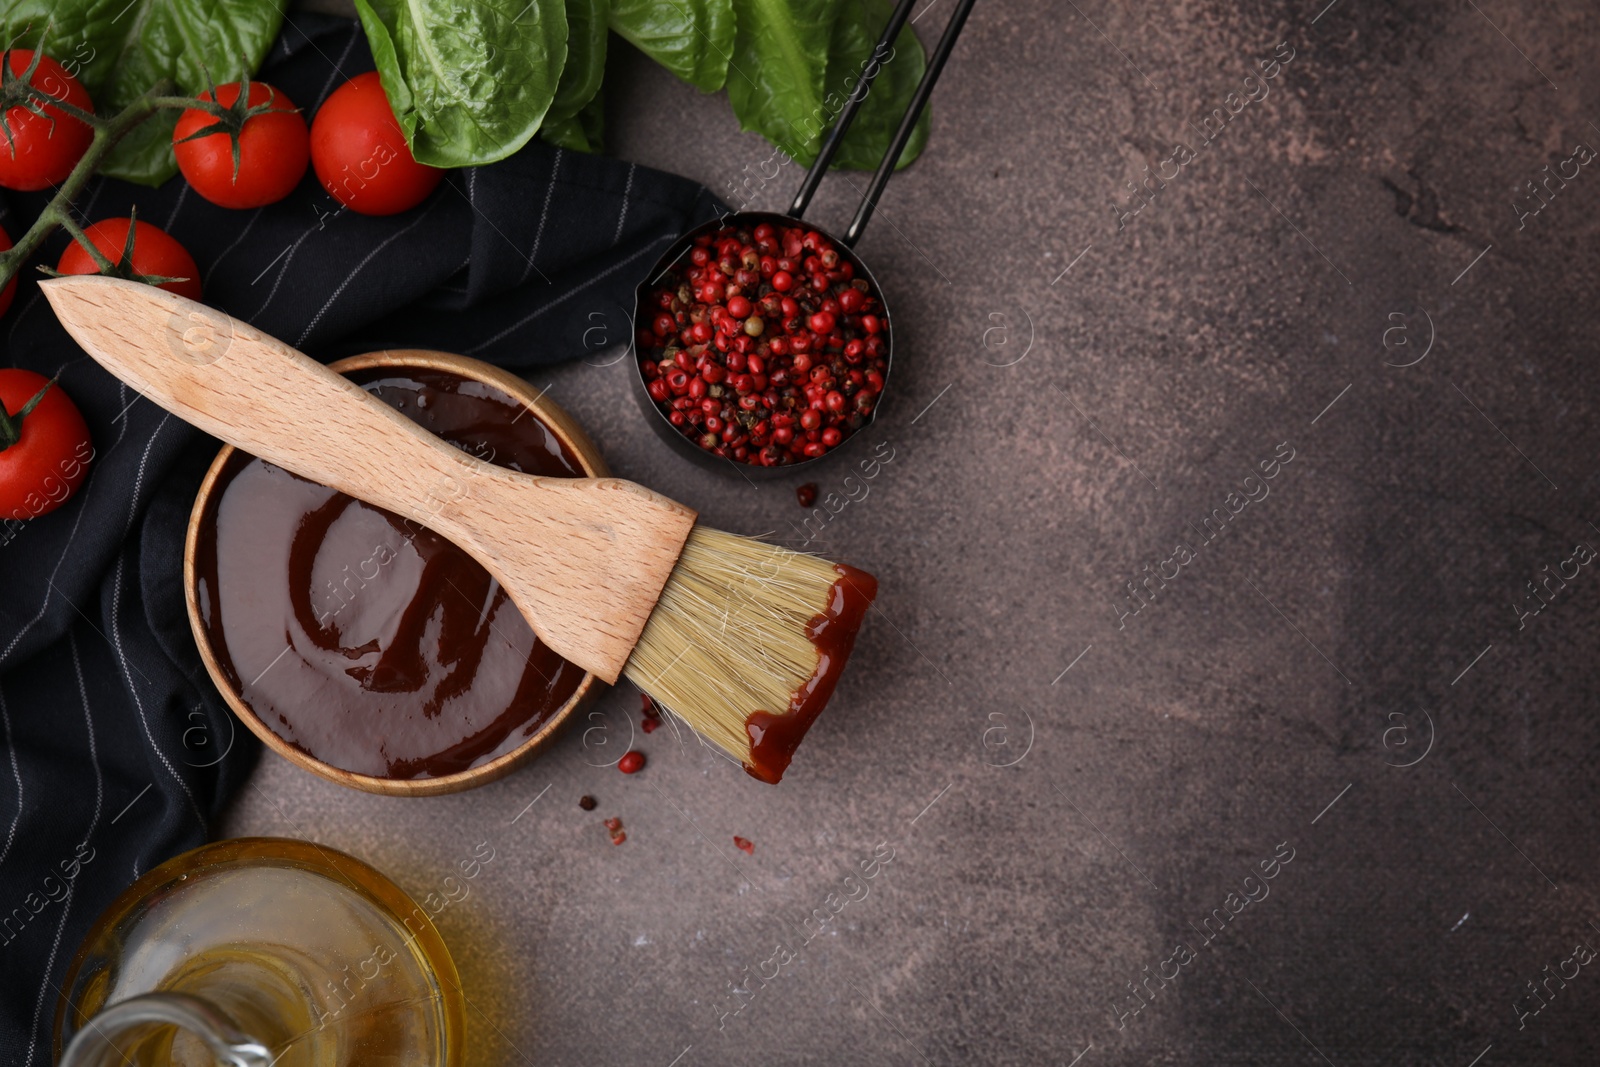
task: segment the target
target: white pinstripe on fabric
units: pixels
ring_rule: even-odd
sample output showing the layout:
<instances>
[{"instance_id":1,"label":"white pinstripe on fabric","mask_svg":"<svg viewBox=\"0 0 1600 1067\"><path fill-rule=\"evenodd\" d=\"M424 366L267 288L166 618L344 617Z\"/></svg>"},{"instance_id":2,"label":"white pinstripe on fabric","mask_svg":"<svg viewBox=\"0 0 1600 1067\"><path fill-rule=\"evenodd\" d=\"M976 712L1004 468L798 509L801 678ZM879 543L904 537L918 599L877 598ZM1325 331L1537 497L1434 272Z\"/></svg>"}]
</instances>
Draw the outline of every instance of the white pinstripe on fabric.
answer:
<instances>
[{"instance_id":1,"label":"white pinstripe on fabric","mask_svg":"<svg viewBox=\"0 0 1600 1067\"><path fill-rule=\"evenodd\" d=\"M46 596L37 614L21 627L11 641L0 655L0 661L6 659L18 644L47 613L55 589L54 578L67 558L80 528L83 516L89 512L87 505L88 490L84 499L80 504L67 540L47 581ZM124 419L124 429L128 421Z\"/></svg>"},{"instance_id":2,"label":"white pinstripe on fabric","mask_svg":"<svg viewBox=\"0 0 1600 1067\"><path fill-rule=\"evenodd\" d=\"M139 686L131 676L135 672L126 653L120 627L120 609L126 556L119 555L113 574L112 603L109 621L111 643L122 669L124 683L133 699L143 731L152 751L169 774L180 786L203 833L207 830L205 819L192 792L154 740L139 691ZM172 420L170 414L164 416L151 435L139 465L133 489L133 501L125 527L130 530L137 508L139 496L149 454L164 428Z\"/></svg>"},{"instance_id":3,"label":"white pinstripe on fabric","mask_svg":"<svg viewBox=\"0 0 1600 1067\"><path fill-rule=\"evenodd\" d=\"M0 655L0 662L8 657L25 635L45 616L55 589L54 580L71 549L81 525L82 517L89 511L88 500L98 482L90 475L83 490L83 499L80 503L77 517L55 566L47 580L47 588L45 600L38 613L22 627L12 641ZM131 420L123 419L116 439L107 450L107 454L121 444ZM127 386L119 381L119 402L126 396Z\"/></svg>"},{"instance_id":4,"label":"white pinstripe on fabric","mask_svg":"<svg viewBox=\"0 0 1600 1067\"><path fill-rule=\"evenodd\" d=\"M10 826L4 846L0 851L0 866L4 863L10 852L14 842L24 803L24 785L16 757L16 749L13 742L8 708L3 694L3 684L0 684L0 725L3 725L6 746L17 787L17 810Z\"/></svg>"},{"instance_id":5,"label":"white pinstripe on fabric","mask_svg":"<svg viewBox=\"0 0 1600 1067\"><path fill-rule=\"evenodd\" d=\"M466 351L468 355L481 351L512 333L534 319L632 262L664 242L675 240L675 236L670 234L659 237L628 257L580 285L549 302L505 329Z\"/></svg>"},{"instance_id":6,"label":"white pinstripe on fabric","mask_svg":"<svg viewBox=\"0 0 1600 1067\"><path fill-rule=\"evenodd\" d=\"M92 717L77 644L74 634L69 630L68 637L80 698L84 714L90 758L95 773L96 793L95 805L88 832L82 840L86 842L92 839L97 829L103 805L103 776L99 763ZM49 956L43 971L44 982L41 987L30 1029L30 1045L22 1067L31 1067L38 1044L39 1023L47 993L54 988L49 978L70 914L75 893L76 880L69 880L67 886L67 892L62 901L62 911Z\"/></svg>"},{"instance_id":7,"label":"white pinstripe on fabric","mask_svg":"<svg viewBox=\"0 0 1600 1067\"><path fill-rule=\"evenodd\" d=\"M321 308L311 319L295 343L297 347L303 343L323 316L338 299L356 276L380 253L391 243L417 227L441 200L435 199L411 224L392 234L369 252L362 259L339 284Z\"/></svg>"},{"instance_id":8,"label":"white pinstripe on fabric","mask_svg":"<svg viewBox=\"0 0 1600 1067\"><path fill-rule=\"evenodd\" d=\"M180 195L175 203L172 211L163 225L162 229L170 233L173 226L185 203L191 188L188 183L184 182L180 191Z\"/></svg>"},{"instance_id":9,"label":"white pinstripe on fabric","mask_svg":"<svg viewBox=\"0 0 1600 1067\"><path fill-rule=\"evenodd\" d=\"M318 230L314 228L308 230L294 242L284 259L283 264L278 273L273 286L266 299L256 311L254 317L259 317L272 302L301 244Z\"/></svg>"},{"instance_id":10,"label":"white pinstripe on fabric","mask_svg":"<svg viewBox=\"0 0 1600 1067\"><path fill-rule=\"evenodd\" d=\"M257 208L234 241L219 254L207 270L208 274L214 272L223 259L241 243L260 217L265 208Z\"/></svg>"},{"instance_id":11,"label":"white pinstripe on fabric","mask_svg":"<svg viewBox=\"0 0 1600 1067\"><path fill-rule=\"evenodd\" d=\"M535 262L547 221L548 214L562 159L562 148L556 147L554 154L551 172L534 241L529 252L527 265L517 284L523 284L535 268Z\"/></svg>"},{"instance_id":12,"label":"white pinstripe on fabric","mask_svg":"<svg viewBox=\"0 0 1600 1067\"><path fill-rule=\"evenodd\" d=\"M333 68L316 101L311 110L315 110L323 104L332 90L335 78L344 76L341 67L342 63L348 56L359 35L352 34L338 60L332 63ZM285 38L285 46L287 55L287 42Z\"/></svg>"},{"instance_id":13,"label":"white pinstripe on fabric","mask_svg":"<svg viewBox=\"0 0 1600 1067\"><path fill-rule=\"evenodd\" d=\"M630 201L629 197L637 168L636 164L630 163L627 179L622 197L622 203L616 229L613 240L613 244L620 242Z\"/></svg>"},{"instance_id":14,"label":"white pinstripe on fabric","mask_svg":"<svg viewBox=\"0 0 1600 1067\"><path fill-rule=\"evenodd\" d=\"M119 617L124 571L124 560L119 558L113 573L112 607L110 621L111 643L122 669L124 683L133 699L142 729L150 748L167 772L180 787L203 834L208 831L205 819L190 788L155 742L137 685L131 676L133 672L123 644Z\"/></svg>"}]
</instances>

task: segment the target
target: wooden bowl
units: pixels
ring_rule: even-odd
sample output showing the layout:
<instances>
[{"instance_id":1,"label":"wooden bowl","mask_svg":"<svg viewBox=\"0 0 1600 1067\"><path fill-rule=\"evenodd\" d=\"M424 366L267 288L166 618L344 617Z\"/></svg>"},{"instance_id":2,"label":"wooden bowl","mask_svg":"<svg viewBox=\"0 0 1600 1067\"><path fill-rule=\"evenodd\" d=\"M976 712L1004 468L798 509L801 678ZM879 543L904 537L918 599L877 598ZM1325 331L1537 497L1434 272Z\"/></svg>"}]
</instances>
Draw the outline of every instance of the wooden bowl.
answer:
<instances>
[{"instance_id":1,"label":"wooden bowl","mask_svg":"<svg viewBox=\"0 0 1600 1067\"><path fill-rule=\"evenodd\" d=\"M224 445L209 468L192 510L185 543L184 578L188 615L199 650L210 677L238 719L274 751L299 767L341 785L373 793L402 796L427 796L464 791L502 778L535 756L553 740L568 721L601 691L605 684L590 672L584 674L572 696L517 748L483 764L461 772L429 778L399 779L351 772L318 760L283 739L260 719L222 669L201 618L196 567L196 545L211 525L205 521L221 471L236 449ZM597 448L573 418L555 403L509 372L469 357L429 350L393 349L350 357L329 365L340 374L376 368L426 369L447 372L493 386L523 404L569 450L587 476L607 476L610 472Z\"/></svg>"}]
</instances>

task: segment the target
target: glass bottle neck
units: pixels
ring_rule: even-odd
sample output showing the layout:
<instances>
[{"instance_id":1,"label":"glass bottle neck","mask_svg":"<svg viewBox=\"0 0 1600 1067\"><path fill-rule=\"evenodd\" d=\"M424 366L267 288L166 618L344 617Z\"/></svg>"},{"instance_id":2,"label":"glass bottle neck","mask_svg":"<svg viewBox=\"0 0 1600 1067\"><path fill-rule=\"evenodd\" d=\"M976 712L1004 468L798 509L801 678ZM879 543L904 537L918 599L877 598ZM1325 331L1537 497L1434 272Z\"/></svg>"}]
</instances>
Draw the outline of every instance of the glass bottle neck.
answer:
<instances>
[{"instance_id":1,"label":"glass bottle neck","mask_svg":"<svg viewBox=\"0 0 1600 1067\"><path fill-rule=\"evenodd\" d=\"M232 1067L268 1067L274 1058L266 1044L243 1031L233 1017L211 1001L186 993L158 992L132 997L110 1006L89 1020L69 1043L59 1067L119 1067L170 1064L183 1067L222 1064Z\"/></svg>"}]
</instances>

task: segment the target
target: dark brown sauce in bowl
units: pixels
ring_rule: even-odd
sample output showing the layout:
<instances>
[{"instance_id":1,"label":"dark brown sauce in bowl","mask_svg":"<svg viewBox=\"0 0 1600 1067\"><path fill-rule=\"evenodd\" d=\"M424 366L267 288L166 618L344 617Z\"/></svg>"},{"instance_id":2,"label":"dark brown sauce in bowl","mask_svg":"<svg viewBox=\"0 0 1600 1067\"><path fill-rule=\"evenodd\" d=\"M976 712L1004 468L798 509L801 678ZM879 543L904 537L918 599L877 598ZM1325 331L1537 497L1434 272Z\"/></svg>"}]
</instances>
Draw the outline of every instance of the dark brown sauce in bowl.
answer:
<instances>
[{"instance_id":1,"label":"dark brown sauce in bowl","mask_svg":"<svg viewBox=\"0 0 1600 1067\"><path fill-rule=\"evenodd\" d=\"M237 450L216 469L196 514L190 545L195 631L230 691L280 742L328 767L373 779L416 780L458 775L505 757L527 743L584 685L588 675L541 644L499 584L463 551L423 526L298 477ZM521 402L492 385L443 369L397 366L359 369L348 376L425 428L484 460L533 475L583 476L586 468L568 445Z\"/></svg>"}]
</instances>

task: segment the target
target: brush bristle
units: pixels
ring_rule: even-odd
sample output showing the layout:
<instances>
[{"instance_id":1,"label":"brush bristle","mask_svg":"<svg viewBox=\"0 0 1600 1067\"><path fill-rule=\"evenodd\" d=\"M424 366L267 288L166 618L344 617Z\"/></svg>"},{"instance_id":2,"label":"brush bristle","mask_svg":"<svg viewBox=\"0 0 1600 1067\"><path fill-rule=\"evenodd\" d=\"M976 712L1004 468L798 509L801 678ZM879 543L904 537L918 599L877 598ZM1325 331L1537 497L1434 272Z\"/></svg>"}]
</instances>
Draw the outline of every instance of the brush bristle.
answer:
<instances>
[{"instance_id":1,"label":"brush bristle","mask_svg":"<svg viewBox=\"0 0 1600 1067\"><path fill-rule=\"evenodd\" d=\"M625 668L626 677L757 776L777 781L759 771L748 725L756 712L784 716L807 686L815 686L821 656L811 633L814 622L830 610L843 569L816 557L743 537L696 526Z\"/></svg>"}]
</instances>

